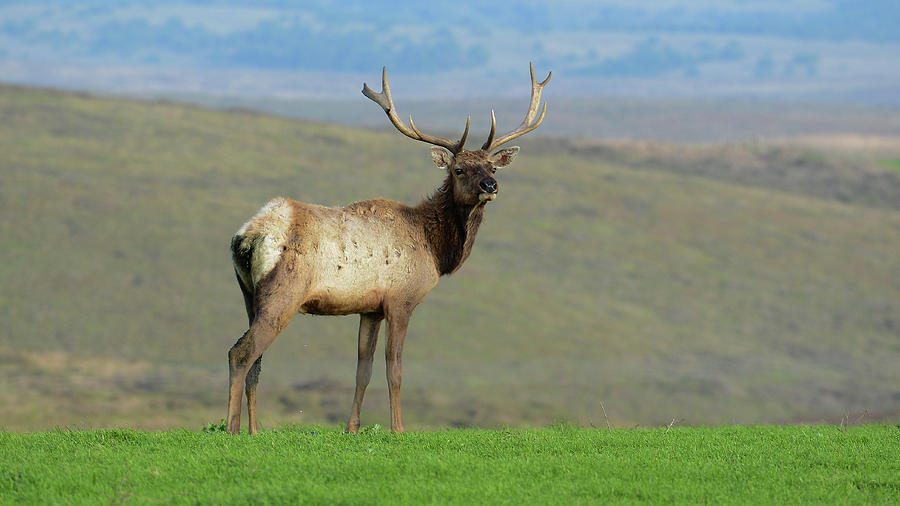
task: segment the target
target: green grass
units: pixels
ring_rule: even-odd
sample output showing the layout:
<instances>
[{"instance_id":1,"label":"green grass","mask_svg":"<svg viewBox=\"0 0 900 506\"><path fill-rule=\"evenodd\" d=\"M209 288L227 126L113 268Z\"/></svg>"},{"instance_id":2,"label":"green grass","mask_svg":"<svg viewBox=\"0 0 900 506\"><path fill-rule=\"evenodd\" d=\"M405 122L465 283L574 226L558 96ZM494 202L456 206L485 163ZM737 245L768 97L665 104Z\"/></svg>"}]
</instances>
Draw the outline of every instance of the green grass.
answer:
<instances>
[{"instance_id":1,"label":"green grass","mask_svg":"<svg viewBox=\"0 0 900 506\"><path fill-rule=\"evenodd\" d=\"M879 162L882 166L892 170L900 172L900 159L886 159L884 160L880 160Z\"/></svg>"},{"instance_id":2,"label":"green grass","mask_svg":"<svg viewBox=\"0 0 900 506\"><path fill-rule=\"evenodd\" d=\"M128 430L60 431L24 434L0 433L0 503L213 503L420 504L424 503L553 504L624 502L734 503L753 504L892 503L900 496L900 426L878 425L843 428L834 426L768 426L619 430L581 429L562 425L549 428L526 430L446 430L395 435L373 426L352 437L335 428L295 427L263 432L253 437L201 431L141 432Z\"/></svg>"},{"instance_id":3,"label":"green grass","mask_svg":"<svg viewBox=\"0 0 900 506\"><path fill-rule=\"evenodd\" d=\"M414 312L404 350L404 421L409 429L448 426L543 426L560 417L585 425L603 420L601 401L614 426L658 425L678 416L693 424L836 421L850 413L864 414L864 421L896 420L900 409L900 342L900 215L896 197L900 173L868 165L865 158L748 145L679 148L642 143L609 148L587 141L523 137L516 165L499 172L500 196L491 203L471 257L458 273L443 279ZM330 206L380 196L413 204L440 184L443 174L432 165L426 146L389 131L372 131L170 104L99 98L45 90L0 86L0 391L0 430L30 430L57 426L166 428L224 416L227 350L247 327L228 252L230 235L268 199L277 194ZM297 317L264 356L259 400L261 424L269 428L285 423L335 423L347 417L355 378L356 318ZM387 398L379 352L362 422L388 424ZM374 104L370 114L387 122Z\"/></svg>"}]
</instances>

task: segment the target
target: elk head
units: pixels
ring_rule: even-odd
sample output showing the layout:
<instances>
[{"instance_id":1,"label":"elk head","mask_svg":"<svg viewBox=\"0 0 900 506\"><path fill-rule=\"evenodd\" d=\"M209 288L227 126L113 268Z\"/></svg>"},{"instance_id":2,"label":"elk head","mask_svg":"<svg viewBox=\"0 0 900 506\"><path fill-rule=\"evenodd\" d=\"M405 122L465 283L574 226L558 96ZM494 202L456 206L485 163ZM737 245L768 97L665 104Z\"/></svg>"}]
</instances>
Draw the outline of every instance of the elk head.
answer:
<instances>
[{"instance_id":1,"label":"elk head","mask_svg":"<svg viewBox=\"0 0 900 506\"><path fill-rule=\"evenodd\" d=\"M398 116L392 100L385 67L383 71L381 92L377 93L365 84L362 93L382 107L393 125L403 134L410 138L432 144L431 155L435 165L447 171L449 188L457 204L471 206L482 205L496 197L499 187L494 175L497 169L509 165L520 151L518 146L500 149L492 153L499 146L536 129L542 122L546 113L546 101L538 117L542 88L549 82L552 71L543 82L536 82L532 63L530 65L532 88L530 106L522 123L514 130L495 138L496 122L494 111L491 110L492 124L489 137L479 150L464 149L470 126L470 116L459 140L455 142L447 138L431 136L423 133L417 128L410 115L408 127Z\"/></svg>"}]
</instances>

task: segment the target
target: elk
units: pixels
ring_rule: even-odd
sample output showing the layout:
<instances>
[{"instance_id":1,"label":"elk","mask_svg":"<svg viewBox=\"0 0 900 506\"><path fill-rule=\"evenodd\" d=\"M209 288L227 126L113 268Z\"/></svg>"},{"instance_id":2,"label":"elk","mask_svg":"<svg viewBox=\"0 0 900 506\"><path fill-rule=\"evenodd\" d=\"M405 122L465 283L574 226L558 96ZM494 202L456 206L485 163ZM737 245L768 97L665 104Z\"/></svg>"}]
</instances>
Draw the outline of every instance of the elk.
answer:
<instances>
[{"instance_id":1,"label":"elk","mask_svg":"<svg viewBox=\"0 0 900 506\"><path fill-rule=\"evenodd\" d=\"M484 213L484 206L498 195L495 169L508 166L518 154L519 147L496 148L539 127L546 113L546 102L537 117L542 91L553 73L542 82L535 81L533 63L530 67L532 88L530 105L522 123L511 132L495 137L496 118L491 110L491 131L479 150L463 149L469 131L470 117L459 141L422 134L410 117L408 126L397 116L384 67L382 75L382 92L376 93L364 83L363 94L383 108L391 123L406 137L430 144L433 163L447 172L443 183L433 194L414 207L386 199L367 200L339 208L314 205L283 198L272 199L236 232L231 243L234 268L244 300L250 327L228 352L229 378L227 429L231 434L240 432L242 395L246 392L250 434L257 433L256 391L263 353L297 313L324 315L360 314L356 387L346 432L357 433L360 426L360 410L370 377L377 338L382 321L386 321L387 333L385 352L392 432L404 432L400 398L402 349L411 313L442 276L457 271L470 253Z\"/></svg>"}]
</instances>

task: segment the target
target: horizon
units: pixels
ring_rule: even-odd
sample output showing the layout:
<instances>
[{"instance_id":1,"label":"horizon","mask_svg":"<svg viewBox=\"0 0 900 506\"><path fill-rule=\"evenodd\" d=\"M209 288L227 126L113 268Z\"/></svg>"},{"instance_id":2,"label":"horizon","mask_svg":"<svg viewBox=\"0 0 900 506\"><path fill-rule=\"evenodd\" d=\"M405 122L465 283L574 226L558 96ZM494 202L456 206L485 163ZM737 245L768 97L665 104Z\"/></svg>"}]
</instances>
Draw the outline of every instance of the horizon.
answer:
<instances>
[{"instance_id":1,"label":"horizon","mask_svg":"<svg viewBox=\"0 0 900 506\"><path fill-rule=\"evenodd\" d=\"M554 73L553 98L730 99L777 100L900 106L900 34L893 28L900 6L888 0L860 4L841 0L802 1L786 4L767 1L716 2L676 0L658 3L566 1L549 9L535 2L482 6L474 2L440 2L414 8L379 2L349 2L337 8L321 0L298 10L285 2L196 1L183 3L136 0L111 7L101 1L69 5L49 0L34 2L7 2L0 10L0 82L143 96L198 94L223 97L339 100L355 98L363 81L376 85L382 65L387 66L396 95L412 100L436 99L459 100L517 97L528 93L527 61L534 61L536 74Z\"/></svg>"}]
</instances>

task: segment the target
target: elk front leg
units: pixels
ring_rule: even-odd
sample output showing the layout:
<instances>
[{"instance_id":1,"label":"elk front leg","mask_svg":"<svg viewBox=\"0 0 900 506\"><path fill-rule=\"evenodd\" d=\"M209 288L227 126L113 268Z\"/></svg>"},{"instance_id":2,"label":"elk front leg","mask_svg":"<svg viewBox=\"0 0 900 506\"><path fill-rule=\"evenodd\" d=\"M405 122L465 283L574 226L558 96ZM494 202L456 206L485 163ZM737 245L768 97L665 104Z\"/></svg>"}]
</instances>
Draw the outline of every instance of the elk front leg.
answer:
<instances>
[{"instance_id":1,"label":"elk front leg","mask_svg":"<svg viewBox=\"0 0 900 506\"><path fill-rule=\"evenodd\" d=\"M386 372L389 391L391 418L391 431L401 433L405 432L402 421L400 393L402 369L402 350L410 316L410 312L403 312L399 314L389 313L387 317L388 332L385 350Z\"/></svg>"},{"instance_id":2,"label":"elk front leg","mask_svg":"<svg viewBox=\"0 0 900 506\"><path fill-rule=\"evenodd\" d=\"M374 354L381 322L385 316L381 314L361 314L358 338L358 359L356 375L356 387L350 416L345 431L354 434L358 432L360 425L360 411L367 386L370 380Z\"/></svg>"}]
</instances>

